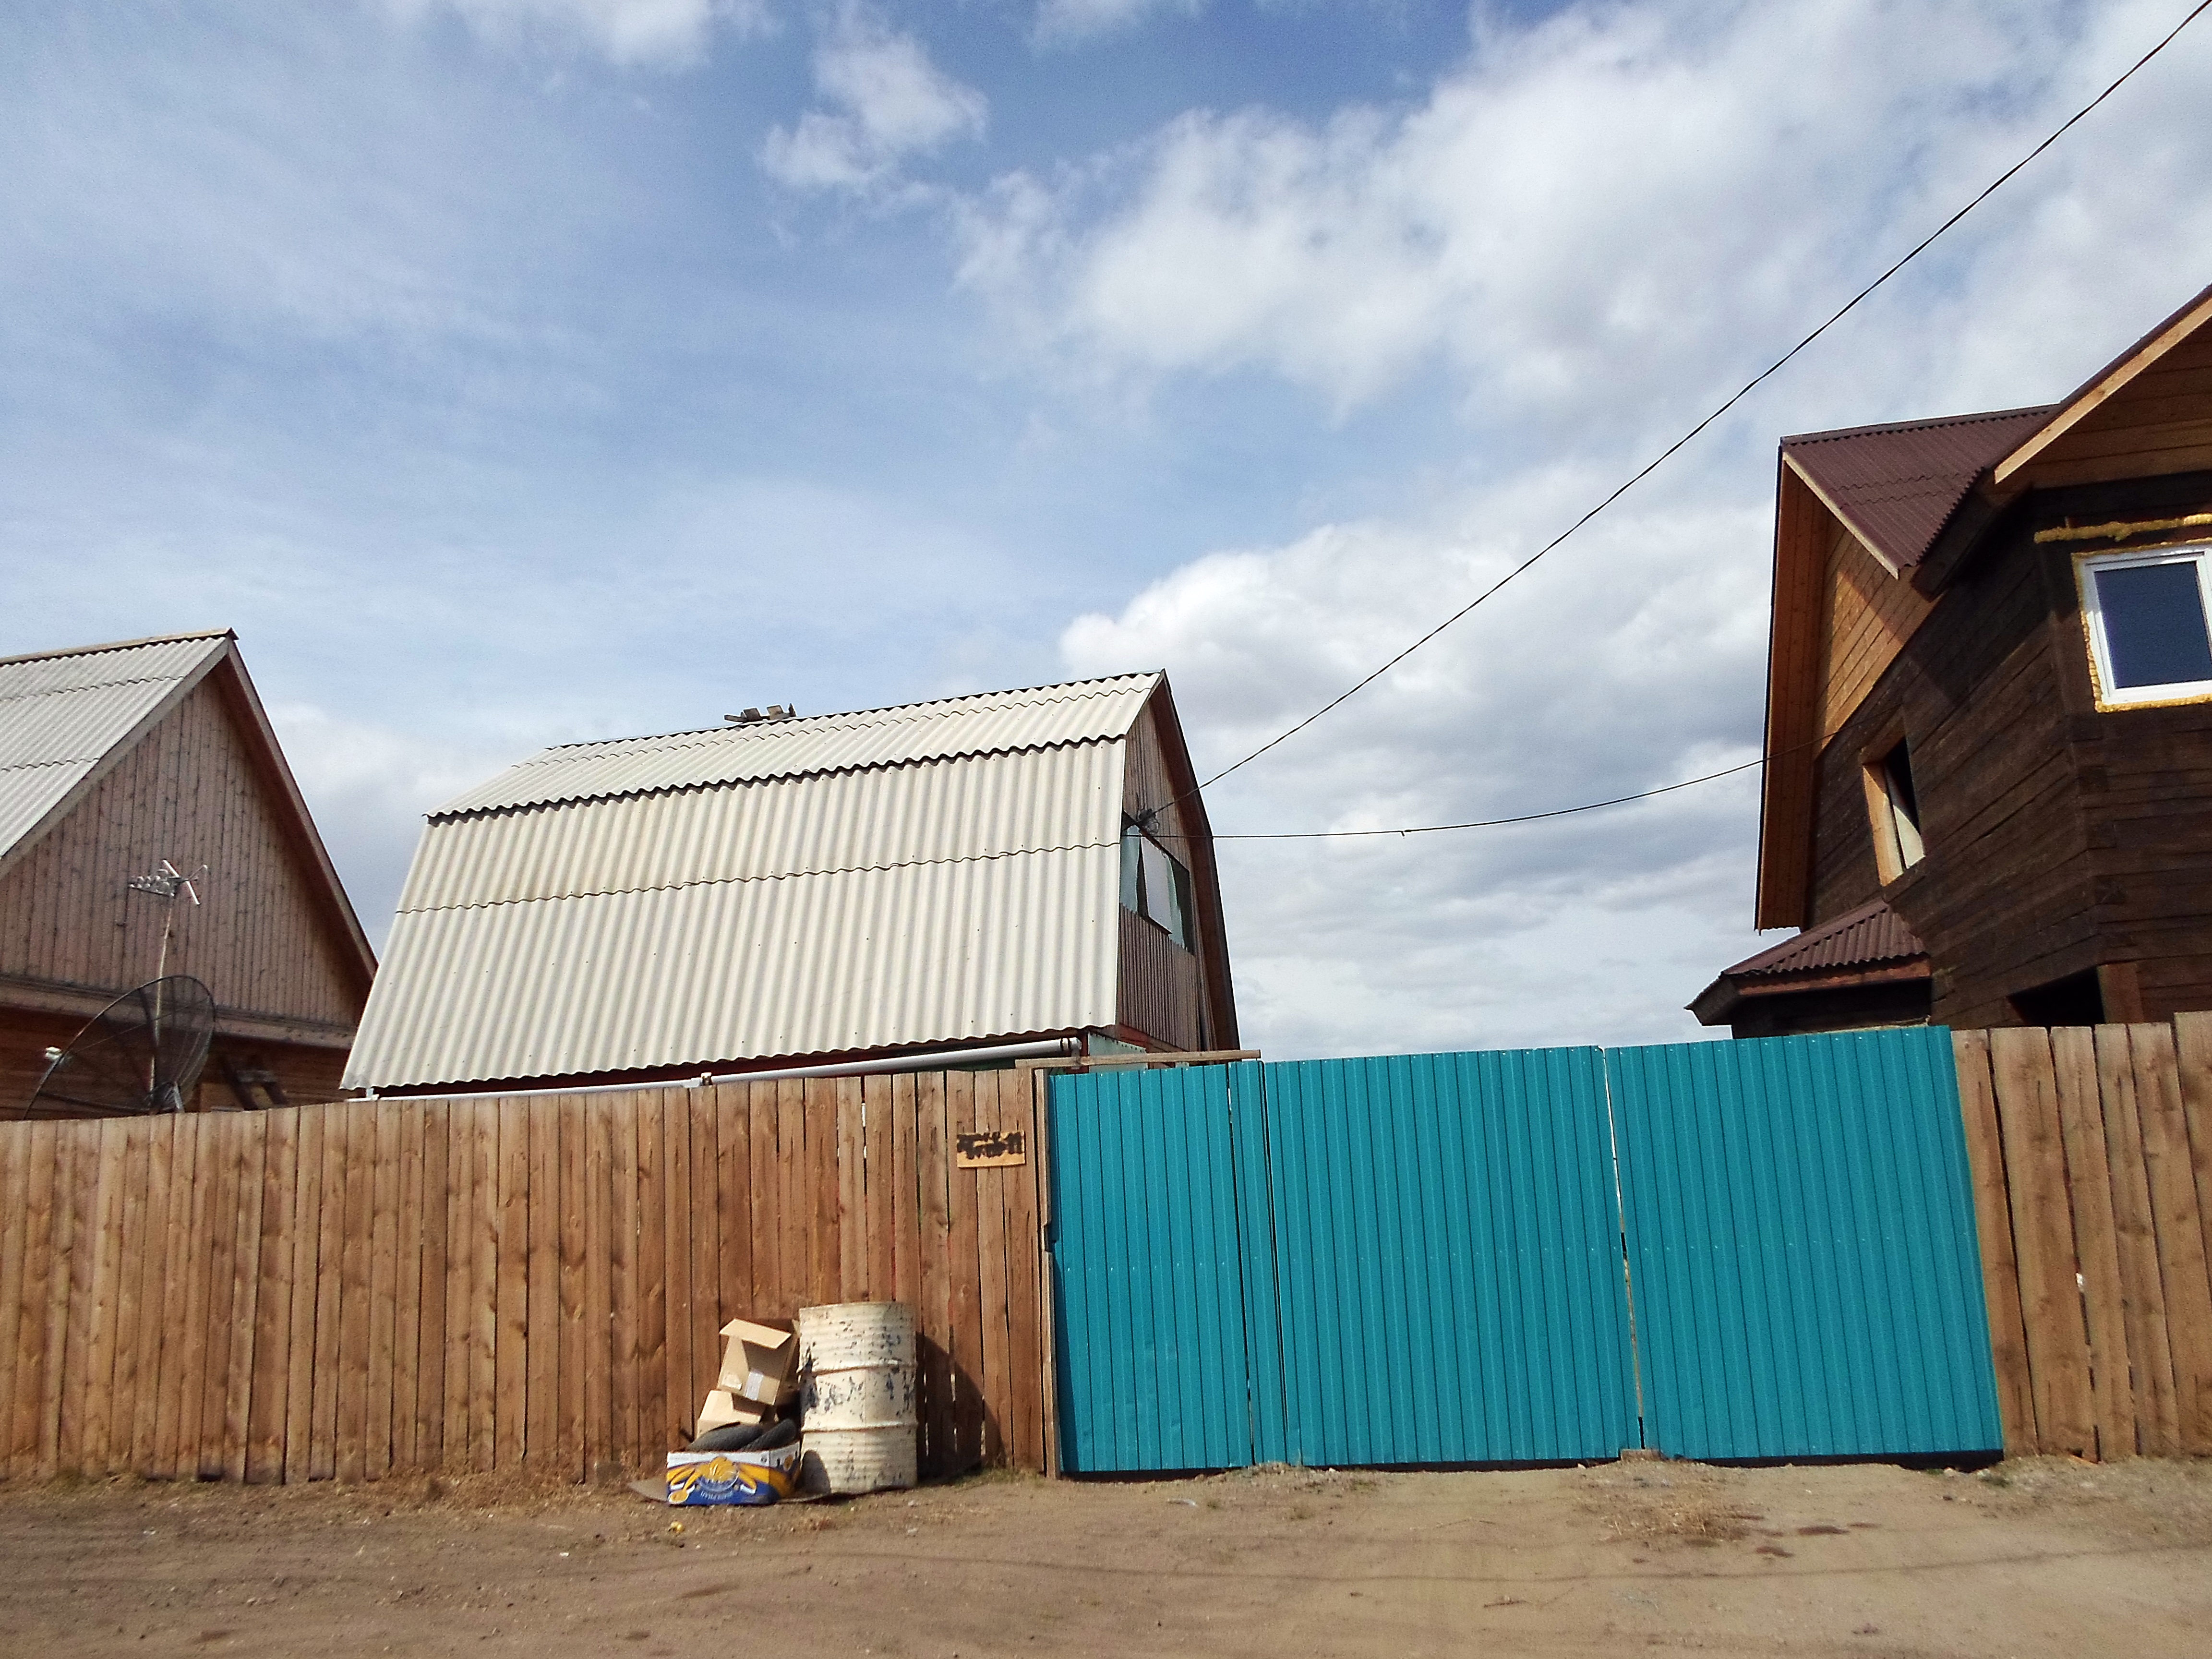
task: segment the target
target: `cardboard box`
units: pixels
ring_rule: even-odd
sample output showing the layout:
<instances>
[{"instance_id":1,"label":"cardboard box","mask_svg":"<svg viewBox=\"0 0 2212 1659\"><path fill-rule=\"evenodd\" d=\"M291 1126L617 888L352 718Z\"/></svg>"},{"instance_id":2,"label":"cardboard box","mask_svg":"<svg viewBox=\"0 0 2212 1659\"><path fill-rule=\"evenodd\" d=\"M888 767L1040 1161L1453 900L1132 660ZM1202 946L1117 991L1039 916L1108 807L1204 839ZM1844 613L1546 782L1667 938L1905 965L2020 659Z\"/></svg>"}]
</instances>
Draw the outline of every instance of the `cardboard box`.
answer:
<instances>
[{"instance_id":1,"label":"cardboard box","mask_svg":"<svg viewBox=\"0 0 2212 1659\"><path fill-rule=\"evenodd\" d=\"M722 1327L722 1334L729 1339L716 1387L738 1398L767 1407L782 1406L797 1392L797 1340L793 1332L738 1318Z\"/></svg>"},{"instance_id":2,"label":"cardboard box","mask_svg":"<svg viewBox=\"0 0 2212 1659\"><path fill-rule=\"evenodd\" d=\"M735 1396L727 1389L718 1388L709 1392L699 1410L694 1437L730 1424L764 1424L775 1420L779 1414L775 1407Z\"/></svg>"},{"instance_id":3,"label":"cardboard box","mask_svg":"<svg viewBox=\"0 0 2212 1659\"><path fill-rule=\"evenodd\" d=\"M774 1504L794 1492L802 1449L795 1444L766 1452L669 1453L666 1461L666 1502L679 1506L711 1505L753 1506Z\"/></svg>"}]
</instances>

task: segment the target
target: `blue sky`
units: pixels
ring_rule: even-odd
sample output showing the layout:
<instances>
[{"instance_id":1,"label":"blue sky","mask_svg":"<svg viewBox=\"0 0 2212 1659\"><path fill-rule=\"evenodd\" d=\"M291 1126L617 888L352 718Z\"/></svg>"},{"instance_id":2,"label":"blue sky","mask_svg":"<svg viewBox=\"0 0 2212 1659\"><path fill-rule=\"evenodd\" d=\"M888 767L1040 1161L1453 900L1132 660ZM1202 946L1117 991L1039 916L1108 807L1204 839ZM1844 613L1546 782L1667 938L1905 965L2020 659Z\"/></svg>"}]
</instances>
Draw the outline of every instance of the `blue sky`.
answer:
<instances>
[{"instance_id":1,"label":"blue sky","mask_svg":"<svg viewBox=\"0 0 2212 1659\"><path fill-rule=\"evenodd\" d=\"M700 0L335 0L329 5L59 5L14 21L0 65L0 652L231 625L373 935L382 936L423 809L545 743L693 726L768 701L817 712L1137 667L1168 667L1201 767L1218 766L1329 696L1546 538L2038 139L2180 17L2179 0L1480 6L1054 0L897 7ZM1386 683L1216 792L1218 830L1364 827L1527 811L1667 782L1756 752L1775 437L1784 432L2053 398L2200 286L2212 269L2212 130L2197 108L2212 45L2191 34L1920 264L1595 528ZM1689 1036L1683 1001L1747 951L1756 799L1747 778L1565 824L1401 843L1224 846L1231 932L1248 1036L1280 1054Z\"/></svg>"}]
</instances>

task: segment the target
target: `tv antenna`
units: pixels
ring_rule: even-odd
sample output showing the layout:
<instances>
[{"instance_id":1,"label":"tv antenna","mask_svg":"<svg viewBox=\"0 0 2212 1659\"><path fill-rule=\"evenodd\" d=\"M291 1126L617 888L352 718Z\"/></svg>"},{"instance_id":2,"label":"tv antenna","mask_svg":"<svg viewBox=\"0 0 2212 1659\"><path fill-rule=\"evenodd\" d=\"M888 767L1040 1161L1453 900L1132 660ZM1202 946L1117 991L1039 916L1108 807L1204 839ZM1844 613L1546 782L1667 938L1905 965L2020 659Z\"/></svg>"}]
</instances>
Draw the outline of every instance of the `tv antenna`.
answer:
<instances>
[{"instance_id":1,"label":"tv antenna","mask_svg":"<svg viewBox=\"0 0 2212 1659\"><path fill-rule=\"evenodd\" d=\"M203 903L198 886L206 879L210 867L204 863L190 878L185 875L170 860L163 860L153 873L129 878L125 885L131 890L163 899L168 907L161 936L155 981L156 985L167 979L167 960L176 925L177 899L187 896L195 909Z\"/></svg>"}]
</instances>

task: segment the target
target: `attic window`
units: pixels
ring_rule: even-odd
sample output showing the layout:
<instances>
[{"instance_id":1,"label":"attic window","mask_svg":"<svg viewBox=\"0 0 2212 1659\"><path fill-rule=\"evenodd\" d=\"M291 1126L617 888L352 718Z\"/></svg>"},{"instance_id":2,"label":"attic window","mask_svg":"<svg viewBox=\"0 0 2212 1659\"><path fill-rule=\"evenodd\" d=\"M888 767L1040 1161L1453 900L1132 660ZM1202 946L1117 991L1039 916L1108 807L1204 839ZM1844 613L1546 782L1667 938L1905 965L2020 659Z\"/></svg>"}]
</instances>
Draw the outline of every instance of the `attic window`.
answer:
<instances>
[{"instance_id":1,"label":"attic window","mask_svg":"<svg viewBox=\"0 0 2212 1659\"><path fill-rule=\"evenodd\" d=\"M1920 826L1920 814L1906 743L1901 739L1865 766L1865 784L1880 882L1887 885L1923 860L1926 852Z\"/></svg>"},{"instance_id":2,"label":"attic window","mask_svg":"<svg viewBox=\"0 0 2212 1659\"><path fill-rule=\"evenodd\" d=\"M2208 628L2207 572L2212 549L2200 547L2096 556L2080 561L2080 580L2084 617L2088 632L2100 706L2108 708L2212 698L2212 628Z\"/></svg>"},{"instance_id":3,"label":"attic window","mask_svg":"<svg viewBox=\"0 0 2212 1659\"><path fill-rule=\"evenodd\" d=\"M1191 949L1190 878L1188 869L1134 823L1125 825L1121 842L1121 905L1163 928L1178 946Z\"/></svg>"}]
</instances>

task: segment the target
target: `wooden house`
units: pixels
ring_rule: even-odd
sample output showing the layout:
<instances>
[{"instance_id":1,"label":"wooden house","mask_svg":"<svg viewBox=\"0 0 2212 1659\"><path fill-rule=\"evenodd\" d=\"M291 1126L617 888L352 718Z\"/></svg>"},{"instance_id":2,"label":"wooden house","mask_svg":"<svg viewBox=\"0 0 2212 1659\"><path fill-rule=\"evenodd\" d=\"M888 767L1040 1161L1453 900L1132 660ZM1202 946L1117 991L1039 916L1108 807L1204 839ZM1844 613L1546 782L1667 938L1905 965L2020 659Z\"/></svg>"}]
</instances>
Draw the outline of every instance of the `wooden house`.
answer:
<instances>
[{"instance_id":1,"label":"wooden house","mask_svg":"<svg viewBox=\"0 0 2212 1659\"><path fill-rule=\"evenodd\" d=\"M1701 1020L1748 1036L1922 1019L1966 1027L2154 1020L2212 1006L2212 289L2207 289L2061 403L1785 438L1779 461L1757 925L1804 929L1799 937L1725 970L1691 1006Z\"/></svg>"},{"instance_id":2,"label":"wooden house","mask_svg":"<svg viewBox=\"0 0 2212 1659\"><path fill-rule=\"evenodd\" d=\"M1010 1061L1012 1051L1233 1048L1237 1033L1211 836L1164 675L1149 673L803 719L775 708L706 730L547 750L429 815L344 1080L380 1093L558 1088L824 1067Z\"/></svg>"},{"instance_id":3,"label":"wooden house","mask_svg":"<svg viewBox=\"0 0 2212 1659\"><path fill-rule=\"evenodd\" d=\"M222 632L139 641L0 659L0 1120L25 1110L47 1068L49 1048L64 1048L111 1000L166 971L203 981L216 1001L216 1031L195 1101L203 1109L332 1098L374 971L374 959L245 670L234 635ZM173 902L131 887L167 863L197 879L191 896Z\"/></svg>"}]
</instances>

